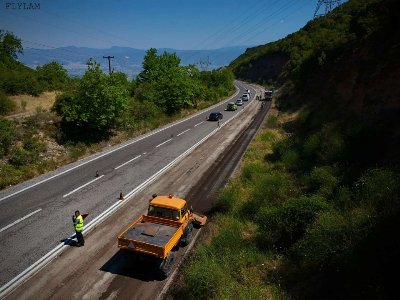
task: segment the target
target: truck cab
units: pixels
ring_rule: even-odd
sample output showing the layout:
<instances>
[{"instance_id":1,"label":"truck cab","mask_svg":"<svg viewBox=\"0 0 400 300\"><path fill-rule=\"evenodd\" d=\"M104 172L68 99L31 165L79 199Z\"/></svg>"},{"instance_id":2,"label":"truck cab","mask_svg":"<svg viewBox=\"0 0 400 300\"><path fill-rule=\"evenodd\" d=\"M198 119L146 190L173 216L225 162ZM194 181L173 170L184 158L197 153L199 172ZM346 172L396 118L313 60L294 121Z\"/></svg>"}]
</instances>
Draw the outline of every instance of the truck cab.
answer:
<instances>
[{"instance_id":1,"label":"truck cab","mask_svg":"<svg viewBox=\"0 0 400 300\"><path fill-rule=\"evenodd\" d=\"M148 211L148 216L152 216L162 218L166 218L171 219L180 223L181 224L186 223L190 216L191 211L187 208L187 204L185 200L173 197L171 195L167 196L158 196L150 201Z\"/></svg>"}]
</instances>

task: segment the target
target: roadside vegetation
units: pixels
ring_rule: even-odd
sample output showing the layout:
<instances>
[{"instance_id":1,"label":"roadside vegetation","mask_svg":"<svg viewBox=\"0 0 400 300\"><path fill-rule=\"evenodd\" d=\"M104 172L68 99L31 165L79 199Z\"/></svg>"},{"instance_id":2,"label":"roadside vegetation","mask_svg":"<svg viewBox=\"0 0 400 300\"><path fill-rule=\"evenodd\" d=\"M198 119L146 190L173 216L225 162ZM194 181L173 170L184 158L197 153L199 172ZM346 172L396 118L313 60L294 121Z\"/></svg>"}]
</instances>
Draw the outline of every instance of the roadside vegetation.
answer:
<instances>
[{"instance_id":1,"label":"roadside vegetation","mask_svg":"<svg viewBox=\"0 0 400 300\"><path fill-rule=\"evenodd\" d=\"M233 64L235 71L243 79L274 83L279 87L279 96L262 129L245 154L240 170L218 197L217 207L211 212L213 222L203 235L203 240L183 269L183 275L171 297L178 299L389 299L397 296L395 275L400 264L400 240L397 230L400 226L400 202L399 133L400 89L392 83L398 79L400 67L398 59L400 36L392 31L399 23L398 2L389 0L349 0L342 8L329 16L312 21L301 30L278 42L249 50ZM263 56L262 51L277 51L288 58L276 77L261 77L257 63L270 56ZM279 79L285 84L279 86Z\"/></svg>"},{"instance_id":2,"label":"roadside vegetation","mask_svg":"<svg viewBox=\"0 0 400 300\"><path fill-rule=\"evenodd\" d=\"M304 108L298 113L280 113L278 117L270 114L263 129L252 143L245 155L239 172L219 195L216 208L212 213L212 221L203 236L203 241L184 268L180 287L174 291L173 297L179 299L373 299L390 298L396 286L389 274L395 273L399 263L400 243L397 233L400 223L400 174L397 166L371 163L362 165L351 155L356 155L353 141L359 141L366 138L367 129L354 122L321 124L320 128L311 130L308 126L311 114L320 114ZM287 125L297 133L287 132Z\"/></svg>"},{"instance_id":3,"label":"roadside vegetation","mask_svg":"<svg viewBox=\"0 0 400 300\"><path fill-rule=\"evenodd\" d=\"M88 59L86 73L80 78L69 78L64 67L55 61L38 67L34 70L23 65L16 60L18 55L23 51L20 39L9 32L0 30L0 189L23 181L100 150L105 147L115 144L186 116L196 111L216 103L226 96L234 92L232 71L228 69L201 72L194 66L181 66L179 56L166 53L158 54L155 49L148 50L143 63L143 70L136 79L129 80L125 74L118 72L106 74L101 71L98 62Z\"/></svg>"}]
</instances>

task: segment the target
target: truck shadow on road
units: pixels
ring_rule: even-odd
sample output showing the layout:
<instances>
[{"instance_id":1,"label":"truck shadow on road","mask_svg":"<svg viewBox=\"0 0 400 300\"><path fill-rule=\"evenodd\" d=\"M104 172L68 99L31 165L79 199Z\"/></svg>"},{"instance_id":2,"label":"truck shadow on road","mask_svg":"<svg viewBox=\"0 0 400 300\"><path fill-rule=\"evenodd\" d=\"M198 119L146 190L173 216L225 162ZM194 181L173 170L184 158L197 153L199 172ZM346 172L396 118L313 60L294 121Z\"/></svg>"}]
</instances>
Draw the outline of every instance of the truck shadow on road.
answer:
<instances>
[{"instance_id":1,"label":"truck shadow on road","mask_svg":"<svg viewBox=\"0 0 400 300\"><path fill-rule=\"evenodd\" d=\"M147 282L152 281L159 281L163 280L156 267L156 266L149 265L144 262L137 262L133 260L131 253L126 253L126 251L120 250L112 256L100 269L102 271L133 278L143 281Z\"/></svg>"}]
</instances>

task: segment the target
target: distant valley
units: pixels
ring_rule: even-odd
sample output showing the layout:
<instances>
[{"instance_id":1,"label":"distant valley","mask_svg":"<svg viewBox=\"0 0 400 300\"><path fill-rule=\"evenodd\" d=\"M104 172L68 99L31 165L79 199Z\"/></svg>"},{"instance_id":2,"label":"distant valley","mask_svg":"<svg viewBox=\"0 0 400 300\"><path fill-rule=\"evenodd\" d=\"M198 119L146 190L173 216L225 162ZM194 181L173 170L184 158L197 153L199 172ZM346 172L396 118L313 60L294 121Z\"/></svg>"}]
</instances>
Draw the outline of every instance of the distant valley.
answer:
<instances>
[{"instance_id":1,"label":"distant valley","mask_svg":"<svg viewBox=\"0 0 400 300\"><path fill-rule=\"evenodd\" d=\"M35 69L38 66L54 61L61 63L68 72L70 77L82 76L86 68L86 63L88 59L92 58L101 64L101 69L108 73L108 60L103 58L103 56L115 56L111 61L111 66L113 70L125 73L129 78L133 78L141 71L143 58L147 50L124 47L112 47L108 49L100 49L70 46L52 49L45 49L25 48L23 54L19 55L19 61L28 66ZM165 51L171 53L175 52L181 59L181 65L196 64L199 69L215 69L227 65L246 50L247 46L239 46L235 47L230 47L208 50L180 50L165 48L158 49L159 54Z\"/></svg>"}]
</instances>

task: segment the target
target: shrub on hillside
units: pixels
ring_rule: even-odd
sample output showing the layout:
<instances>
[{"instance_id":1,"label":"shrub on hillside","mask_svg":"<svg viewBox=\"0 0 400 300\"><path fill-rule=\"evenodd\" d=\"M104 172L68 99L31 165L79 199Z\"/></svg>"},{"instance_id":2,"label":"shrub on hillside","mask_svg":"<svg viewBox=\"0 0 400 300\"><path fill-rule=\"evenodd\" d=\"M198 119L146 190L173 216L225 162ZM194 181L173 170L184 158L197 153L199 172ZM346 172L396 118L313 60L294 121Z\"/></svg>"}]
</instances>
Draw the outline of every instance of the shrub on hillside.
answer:
<instances>
[{"instance_id":1,"label":"shrub on hillside","mask_svg":"<svg viewBox=\"0 0 400 300\"><path fill-rule=\"evenodd\" d=\"M220 210L225 212L232 211L233 208L237 206L237 204L239 201L238 196L239 198L239 185L231 183L229 183L218 196L216 204L216 209Z\"/></svg>"},{"instance_id":2,"label":"shrub on hillside","mask_svg":"<svg viewBox=\"0 0 400 300\"><path fill-rule=\"evenodd\" d=\"M39 158L41 153L46 149L44 144L31 136L29 136L24 139L22 147L18 146L14 146L11 152L9 159L10 164L19 167L28 165L37 162Z\"/></svg>"},{"instance_id":3,"label":"shrub on hillside","mask_svg":"<svg viewBox=\"0 0 400 300\"><path fill-rule=\"evenodd\" d=\"M0 117L0 157L4 157L3 156L8 154L15 134L15 126L13 122L6 119Z\"/></svg>"},{"instance_id":4,"label":"shrub on hillside","mask_svg":"<svg viewBox=\"0 0 400 300\"><path fill-rule=\"evenodd\" d=\"M12 150L9 159L8 158L9 163L16 167L18 167L25 166L34 162L36 158L35 154L28 151L21 147L17 146L16 146L12 148Z\"/></svg>"},{"instance_id":5,"label":"shrub on hillside","mask_svg":"<svg viewBox=\"0 0 400 300\"><path fill-rule=\"evenodd\" d=\"M0 115L5 115L11 112L16 109L16 104L5 95L3 91L0 91Z\"/></svg>"},{"instance_id":6,"label":"shrub on hillside","mask_svg":"<svg viewBox=\"0 0 400 300\"><path fill-rule=\"evenodd\" d=\"M329 166L325 166L321 167L317 167L313 168L306 180L308 185L311 192L319 194L325 197L329 197L333 193L337 186L339 182L338 178L335 176L333 168Z\"/></svg>"},{"instance_id":7,"label":"shrub on hillside","mask_svg":"<svg viewBox=\"0 0 400 300\"><path fill-rule=\"evenodd\" d=\"M353 248L357 246L358 242L365 237L372 225L373 221L368 210L359 210L355 213L343 215L336 211L330 211L325 212L319 216L315 223L307 232L303 239L292 248L292 257L303 265L303 267L317 270L321 268L325 268L334 265L352 253Z\"/></svg>"},{"instance_id":8,"label":"shrub on hillside","mask_svg":"<svg viewBox=\"0 0 400 300\"><path fill-rule=\"evenodd\" d=\"M395 213L400 207L400 177L392 171L385 169L375 169L369 171L360 178L356 185L358 189L357 197L361 203L375 210L377 214L382 215Z\"/></svg>"},{"instance_id":9,"label":"shrub on hillside","mask_svg":"<svg viewBox=\"0 0 400 300\"><path fill-rule=\"evenodd\" d=\"M251 198L255 200L258 204L257 207L264 206L274 206L279 205L286 201L289 198L296 195L297 191L295 184L292 179L283 173L278 172L274 172L269 174L260 175L258 180L255 183L252 189Z\"/></svg>"},{"instance_id":10,"label":"shrub on hillside","mask_svg":"<svg viewBox=\"0 0 400 300\"><path fill-rule=\"evenodd\" d=\"M308 137L303 145L303 157L310 163L308 164L316 165L320 163L331 163L336 161L342 158L345 146L344 138L340 132L340 128L334 124L327 124L322 127L322 129L313 134Z\"/></svg>"},{"instance_id":11,"label":"shrub on hillside","mask_svg":"<svg viewBox=\"0 0 400 300\"><path fill-rule=\"evenodd\" d=\"M23 142L23 148L28 151L38 156L40 153L46 150L46 145L37 139L31 136L29 136L25 138Z\"/></svg>"},{"instance_id":12,"label":"shrub on hillside","mask_svg":"<svg viewBox=\"0 0 400 300\"><path fill-rule=\"evenodd\" d=\"M309 226L313 224L314 221L320 213L329 209L329 206L324 198L320 196L315 195L313 196L302 196L298 198L293 198L289 200L281 206L269 208L263 208L256 214L256 221L260 228L258 240L261 247L274 248L274 249L283 250L288 248L303 237Z\"/></svg>"},{"instance_id":13,"label":"shrub on hillside","mask_svg":"<svg viewBox=\"0 0 400 300\"><path fill-rule=\"evenodd\" d=\"M289 151L293 151L296 142L293 136L288 138L280 140L274 144L273 149L273 153L271 154L266 155L265 159L268 160L275 162L281 160L282 156Z\"/></svg>"},{"instance_id":14,"label":"shrub on hillside","mask_svg":"<svg viewBox=\"0 0 400 300\"><path fill-rule=\"evenodd\" d=\"M0 88L5 91L5 93L10 95L27 94L34 96L38 96L45 89L38 82L35 74L31 72L23 71L17 72L19 71L8 71L10 70L4 71L0 70Z\"/></svg>"}]
</instances>

